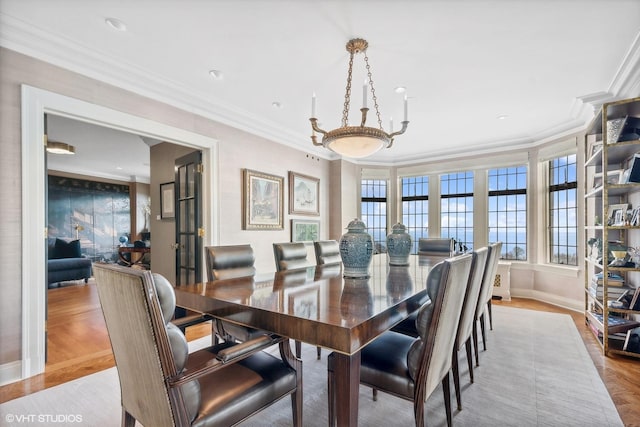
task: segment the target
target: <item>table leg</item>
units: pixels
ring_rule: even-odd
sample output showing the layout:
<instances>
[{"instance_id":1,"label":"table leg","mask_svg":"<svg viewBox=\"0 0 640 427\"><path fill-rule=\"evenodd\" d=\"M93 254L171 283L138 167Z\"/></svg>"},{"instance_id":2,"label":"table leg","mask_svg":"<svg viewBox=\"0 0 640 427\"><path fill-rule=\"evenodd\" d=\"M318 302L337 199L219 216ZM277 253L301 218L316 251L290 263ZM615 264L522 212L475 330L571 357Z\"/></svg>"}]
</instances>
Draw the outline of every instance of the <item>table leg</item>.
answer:
<instances>
[{"instance_id":1,"label":"table leg","mask_svg":"<svg viewBox=\"0 0 640 427\"><path fill-rule=\"evenodd\" d=\"M360 377L360 351L350 356L335 352L334 356L335 366L334 364L336 404L337 427L350 426L357 426L358 422L358 404Z\"/></svg>"}]
</instances>

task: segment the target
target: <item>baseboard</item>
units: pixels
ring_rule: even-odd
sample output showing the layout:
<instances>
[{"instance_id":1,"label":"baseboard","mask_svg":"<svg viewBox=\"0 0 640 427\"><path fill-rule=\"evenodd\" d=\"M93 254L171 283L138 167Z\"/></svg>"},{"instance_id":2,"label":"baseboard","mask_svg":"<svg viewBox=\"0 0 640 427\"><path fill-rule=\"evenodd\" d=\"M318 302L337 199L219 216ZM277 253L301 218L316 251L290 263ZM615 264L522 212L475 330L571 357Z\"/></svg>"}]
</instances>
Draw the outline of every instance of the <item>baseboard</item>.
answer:
<instances>
[{"instance_id":1,"label":"baseboard","mask_svg":"<svg viewBox=\"0 0 640 427\"><path fill-rule=\"evenodd\" d=\"M512 286L511 291L511 296L515 297L532 299L547 303L577 312L584 312L584 301L579 301L544 292L532 290L514 289Z\"/></svg>"},{"instance_id":2,"label":"baseboard","mask_svg":"<svg viewBox=\"0 0 640 427\"><path fill-rule=\"evenodd\" d=\"M0 386L22 380L22 366L21 361L15 361L0 365Z\"/></svg>"}]
</instances>

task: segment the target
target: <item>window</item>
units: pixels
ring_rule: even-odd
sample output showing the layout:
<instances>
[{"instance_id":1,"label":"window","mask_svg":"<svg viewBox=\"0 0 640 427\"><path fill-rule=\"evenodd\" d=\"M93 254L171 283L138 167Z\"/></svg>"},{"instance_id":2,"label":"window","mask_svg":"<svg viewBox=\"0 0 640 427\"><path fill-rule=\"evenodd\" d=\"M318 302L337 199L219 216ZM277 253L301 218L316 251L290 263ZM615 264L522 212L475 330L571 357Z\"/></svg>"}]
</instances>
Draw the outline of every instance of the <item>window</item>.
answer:
<instances>
[{"instance_id":1,"label":"window","mask_svg":"<svg viewBox=\"0 0 640 427\"><path fill-rule=\"evenodd\" d=\"M441 196L441 207L440 211L441 219L441 237L446 238L453 238L462 249L473 250L473 189L474 179L473 172L458 172L440 176Z\"/></svg>"},{"instance_id":2,"label":"window","mask_svg":"<svg viewBox=\"0 0 640 427\"><path fill-rule=\"evenodd\" d=\"M493 169L488 170L488 243L503 242L501 259L516 260L527 260L527 197L526 193L527 177L527 166L505 168Z\"/></svg>"},{"instance_id":3,"label":"window","mask_svg":"<svg viewBox=\"0 0 640 427\"><path fill-rule=\"evenodd\" d=\"M361 180L361 213L362 221L367 225L367 232L374 238L374 253L386 253L387 219L387 180L366 179Z\"/></svg>"},{"instance_id":4,"label":"window","mask_svg":"<svg viewBox=\"0 0 640 427\"><path fill-rule=\"evenodd\" d=\"M549 259L552 264L577 265L577 206L576 202L577 190L576 154L551 159L548 164L549 170Z\"/></svg>"},{"instance_id":5,"label":"window","mask_svg":"<svg viewBox=\"0 0 640 427\"><path fill-rule=\"evenodd\" d=\"M417 177L401 178L402 204L402 223L407 227L407 231L411 236L413 240L413 246L412 253L417 253L418 243L419 238L424 238L428 237L428 189L429 181L427 176L421 176Z\"/></svg>"}]
</instances>

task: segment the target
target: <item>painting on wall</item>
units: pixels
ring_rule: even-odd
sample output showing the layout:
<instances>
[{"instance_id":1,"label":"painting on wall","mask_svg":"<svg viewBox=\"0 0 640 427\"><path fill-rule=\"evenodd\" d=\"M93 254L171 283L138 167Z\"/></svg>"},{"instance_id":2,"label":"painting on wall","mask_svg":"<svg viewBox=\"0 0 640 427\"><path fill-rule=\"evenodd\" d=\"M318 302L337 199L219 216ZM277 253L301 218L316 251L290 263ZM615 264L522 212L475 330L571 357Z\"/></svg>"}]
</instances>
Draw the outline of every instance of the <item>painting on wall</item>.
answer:
<instances>
[{"instance_id":1,"label":"painting on wall","mask_svg":"<svg viewBox=\"0 0 640 427\"><path fill-rule=\"evenodd\" d=\"M315 215L319 215L319 187L320 179L290 171L289 174L289 214Z\"/></svg>"},{"instance_id":2,"label":"painting on wall","mask_svg":"<svg viewBox=\"0 0 640 427\"><path fill-rule=\"evenodd\" d=\"M160 191L161 213L161 219L170 219L175 217L175 182L168 182L160 184Z\"/></svg>"},{"instance_id":3,"label":"painting on wall","mask_svg":"<svg viewBox=\"0 0 640 427\"><path fill-rule=\"evenodd\" d=\"M291 242L300 242L317 241L319 238L319 232L320 222L318 221L301 220L293 219L291 222L291 235L292 233Z\"/></svg>"},{"instance_id":4,"label":"painting on wall","mask_svg":"<svg viewBox=\"0 0 640 427\"><path fill-rule=\"evenodd\" d=\"M80 240L82 254L94 261L117 261L117 248L121 243L119 239L123 237L130 237L130 225L131 219L129 185L124 185L48 175L48 237L69 240Z\"/></svg>"},{"instance_id":5,"label":"painting on wall","mask_svg":"<svg viewBox=\"0 0 640 427\"><path fill-rule=\"evenodd\" d=\"M279 176L272 175L248 169L243 169L243 229L248 230L266 230L283 229L283 194L284 178Z\"/></svg>"}]
</instances>

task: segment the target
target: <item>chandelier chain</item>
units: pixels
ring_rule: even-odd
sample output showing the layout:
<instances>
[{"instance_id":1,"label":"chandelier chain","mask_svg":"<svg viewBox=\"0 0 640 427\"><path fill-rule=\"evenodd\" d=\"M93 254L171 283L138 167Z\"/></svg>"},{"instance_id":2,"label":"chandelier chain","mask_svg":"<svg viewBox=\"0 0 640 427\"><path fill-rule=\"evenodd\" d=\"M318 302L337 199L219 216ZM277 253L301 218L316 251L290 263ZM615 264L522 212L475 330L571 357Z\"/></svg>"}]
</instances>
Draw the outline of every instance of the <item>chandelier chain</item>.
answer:
<instances>
[{"instance_id":1,"label":"chandelier chain","mask_svg":"<svg viewBox=\"0 0 640 427\"><path fill-rule=\"evenodd\" d=\"M346 87L344 105L342 121L342 126L344 127L348 126L348 117L350 105L351 88L352 78L352 73L354 53L350 51L350 57L348 71L347 85Z\"/></svg>"},{"instance_id":2,"label":"chandelier chain","mask_svg":"<svg viewBox=\"0 0 640 427\"><path fill-rule=\"evenodd\" d=\"M369 85L370 85L373 98L374 106L378 120L379 128L383 130L382 122L377 101L377 97L375 91L372 78L372 74L370 68L368 57L365 52L364 58L366 66L368 79L369 79Z\"/></svg>"}]
</instances>

